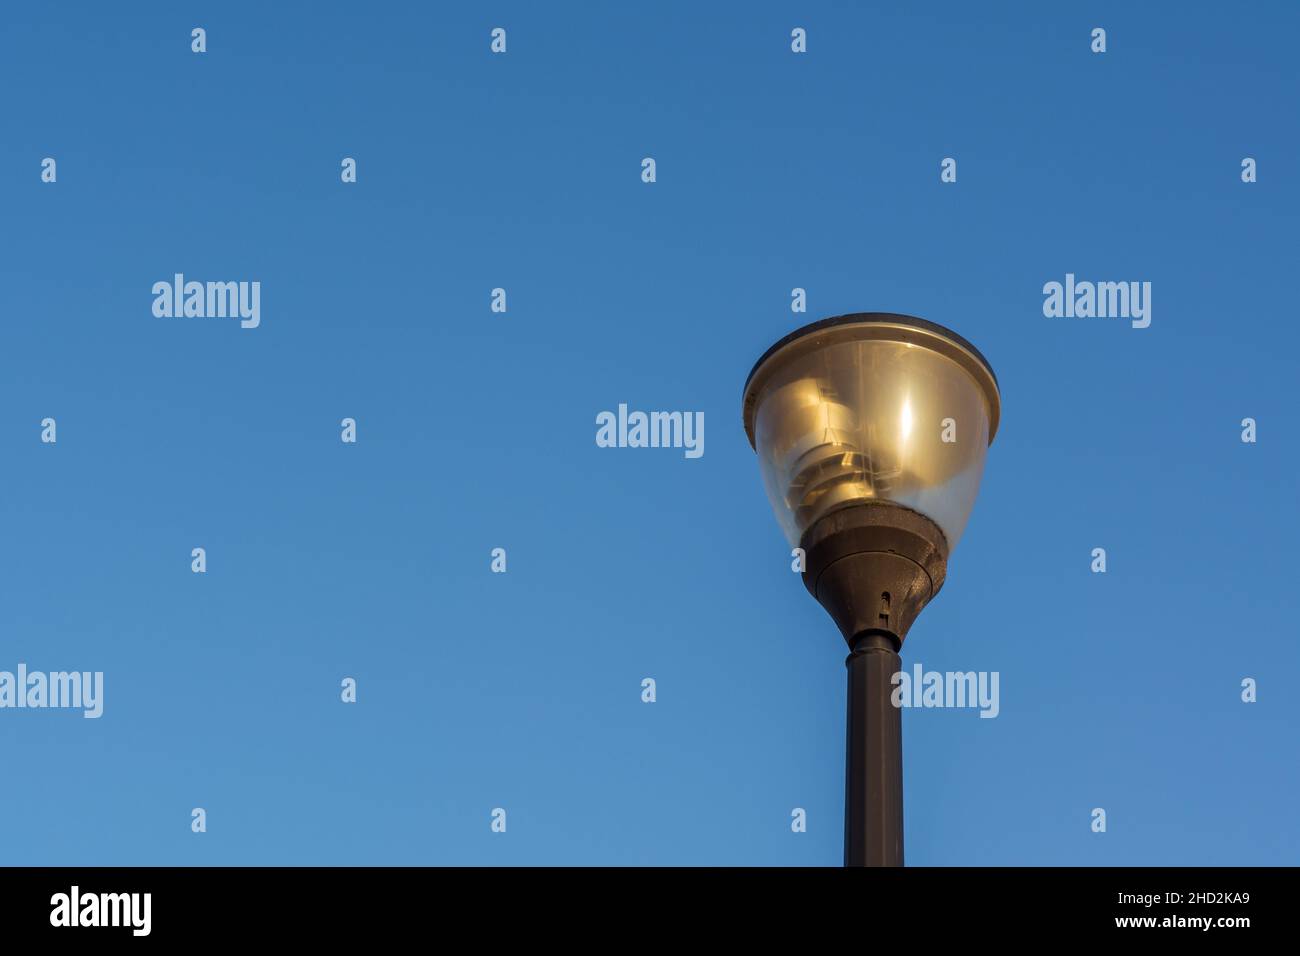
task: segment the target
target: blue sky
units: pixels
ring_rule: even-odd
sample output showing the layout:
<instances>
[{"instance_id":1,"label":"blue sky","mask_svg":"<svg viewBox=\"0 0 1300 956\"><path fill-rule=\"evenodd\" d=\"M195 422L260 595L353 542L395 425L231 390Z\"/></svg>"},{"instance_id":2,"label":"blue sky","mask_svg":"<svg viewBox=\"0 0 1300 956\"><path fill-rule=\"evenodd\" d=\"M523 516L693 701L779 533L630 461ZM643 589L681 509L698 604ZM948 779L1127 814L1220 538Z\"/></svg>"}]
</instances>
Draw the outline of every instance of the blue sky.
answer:
<instances>
[{"instance_id":1,"label":"blue sky","mask_svg":"<svg viewBox=\"0 0 1300 956\"><path fill-rule=\"evenodd\" d=\"M0 157L0 435L6 490L0 501L0 669L104 671L104 714L0 709L2 864L839 864L842 843L844 642L795 576L740 422L741 384L764 348L804 321L862 309L912 313L957 329L987 355L1002 382L1003 416L975 511L939 596L910 632L902 658L930 669L999 671L1001 714L915 709L904 713L907 858L910 864L1295 864L1298 854L1296 499L1296 106L1294 5L964 4L207 4L17 5L0 34L0 81L8 92ZM151 285L180 271L195 279L261 281L261 325L153 316ZM705 412L705 454L596 447L595 415L618 407ZM1043 317L1042 285L1065 277L1152 282L1152 323ZM790 313L791 288L807 289L808 314ZM339 702L342 677L358 680L358 703ZM508 313L489 312L491 288L507 289ZM191 548L207 549L208 573L190 573ZM958 182L939 183L942 158L958 160ZM494 547L508 549L508 573L489 572ZM495 26L507 29L507 54L487 50ZM1107 549L1108 573L1089 573L1094 547ZM808 30L808 53L790 52L792 28ZM1242 678L1258 680L1258 703L1240 702ZM357 419L357 444L339 441L342 418ZM357 159L358 182L340 182L342 157ZM57 419L57 445L39 441L44 417ZM207 29L208 53L190 52L194 26ZM507 809L507 833L489 831L492 808ZM207 810L208 832L191 833L191 808ZM1245 416L1258 420L1258 443L1239 440ZM793 807L807 810L808 833L790 832ZM1092 808L1107 809L1107 833L1090 832ZM1089 52L1095 26L1107 29L1107 53ZM1258 183L1239 178L1245 156L1258 159ZM641 703L642 678L657 680L657 703ZM57 183L39 180L45 156L57 159Z\"/></svg>"}]
</instances>

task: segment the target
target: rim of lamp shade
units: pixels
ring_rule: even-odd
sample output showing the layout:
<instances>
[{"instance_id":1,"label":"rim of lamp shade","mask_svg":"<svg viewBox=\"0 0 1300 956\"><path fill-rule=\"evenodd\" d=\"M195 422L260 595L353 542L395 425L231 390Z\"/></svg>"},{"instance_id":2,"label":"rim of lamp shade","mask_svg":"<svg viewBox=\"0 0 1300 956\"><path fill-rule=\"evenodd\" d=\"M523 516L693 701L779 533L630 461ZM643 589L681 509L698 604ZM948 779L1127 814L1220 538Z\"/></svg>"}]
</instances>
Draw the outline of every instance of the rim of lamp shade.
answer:
<instances>
[{"instance_id":1,"label":"rim of lamp shade","mask_svg":"<svg viewBox=\"0 0 1300 956\"><path fill-rule=\"evenodd\" d=\"M1000 420L1000 387L990 363L974 345L957 333L941 325L917 317L896 313L866 312L846 314L813 322L790 333L771 346L757 361L747 377L743 391L743 411L744 425L751 447L755 447L754 423L758 396L777 364L776 358L789 359L808 351L844 341L863 340L888 340L927 348L953 360L970 374L981 387L989 409L989 445L993 441Z\"/></svg>"}]
</instances>

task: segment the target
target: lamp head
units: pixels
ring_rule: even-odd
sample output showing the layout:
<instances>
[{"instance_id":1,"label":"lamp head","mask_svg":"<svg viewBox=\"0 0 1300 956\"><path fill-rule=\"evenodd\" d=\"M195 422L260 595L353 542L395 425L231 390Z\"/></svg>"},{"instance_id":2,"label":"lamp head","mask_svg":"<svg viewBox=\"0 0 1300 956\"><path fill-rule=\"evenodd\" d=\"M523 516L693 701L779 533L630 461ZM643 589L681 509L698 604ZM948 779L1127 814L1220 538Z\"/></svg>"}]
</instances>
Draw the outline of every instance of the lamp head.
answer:
<instances>
[{"instance_id":1,"label":"lamp head","mask_svg":"<svg viewBox=\"0 0 1300 956\"><path fill-rule=\"evenodd\" d=\"M744 388L743 415L746 432L758 455L764 484L777 519L791 544L805 549L805 584L837 621L847 641L868 630L888 631L900 645L914 618L943 584L948 555L963 533L977 494L987 451L999 424L1000 396L995 374L978 350L961 336L923 319L888 313L860 313L823 320L795 331L771 347L754 366Z\"/></svg>"}]
</instances>

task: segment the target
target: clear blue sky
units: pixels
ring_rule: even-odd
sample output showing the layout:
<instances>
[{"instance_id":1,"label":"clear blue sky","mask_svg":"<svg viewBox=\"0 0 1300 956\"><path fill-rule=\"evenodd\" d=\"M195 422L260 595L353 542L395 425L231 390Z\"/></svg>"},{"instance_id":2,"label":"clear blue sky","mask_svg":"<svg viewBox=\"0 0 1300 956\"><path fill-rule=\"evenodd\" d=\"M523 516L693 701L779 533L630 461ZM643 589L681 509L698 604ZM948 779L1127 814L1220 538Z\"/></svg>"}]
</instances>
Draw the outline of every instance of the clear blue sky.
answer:
<instances>
[{"instance_id":1,"label":"clear blue sky","mask_svg":"<svg viewBox=\"0 0 1300 956\"><path fill-rule=\"evenodd\" d=\"M1294 864L1300 856L1297 595L1297 130L1293 3L1211 4L353 4L14 4L0 33L0 83L7 92L0 149L0 669L103 670L105 713L0 710L0 864L829 864L841 861L845 645L797 580L740 423L741 384L759 353L800 323L853 310L905 311L952 327L981 347L1000 376L1005 409L975 512L940 594L907 637L907 665L1000 672L1000 716L934 709L904 713L907 855L910 864ZM261 325L153 316L150 286L174 275L262 282ZM618 407L705 412L705 454L595 447L595 415ZM1152 323L1043 317L1043 283L1079 278L1152 282ZM359 680L358 704L339 702L342 677ZM494 26L508 29L505 56L487 50ZM508 290L507 314L488 311L492 287ZM191 548L207 548L208 573L190 573ZM958 183L939 182L942 158L958 159ZM794 286L808 289L808 314L790 313ZM489 572L492 548L507 548L508 573ZM57 445L40 443L42 418L58 420ZM358 183L340 182L342 157L357 158ZM358 420L358 443L340 442L341 418ZM1089 573L1094 547L1108 550L1107 574ZM208 833L190 832L192 807L207 809ZM194 26L207 28L208 53L189 51ZM808 54L789 51L795 26L808 30ZM1258 703L1240 702L1242 678L1258 680ZM492 808L508 810L506 834L489 832ZM1089 52L1094 26L1108 30L1106 54ZM807 809L808 833L790 832L793 807ZM1258 159L1258 183L1240 182L1245 156ZM1090 832L1092 808L1107 809L1108 832ZM1258 420L1258 443L1239 440L1245 416ZM45 156L58 160L56 184L39 181ZM640 182L645 156L657 160L657 183ZM653 706L639 698L645 676L659 685Z\"/></svg>"}]
</instances>

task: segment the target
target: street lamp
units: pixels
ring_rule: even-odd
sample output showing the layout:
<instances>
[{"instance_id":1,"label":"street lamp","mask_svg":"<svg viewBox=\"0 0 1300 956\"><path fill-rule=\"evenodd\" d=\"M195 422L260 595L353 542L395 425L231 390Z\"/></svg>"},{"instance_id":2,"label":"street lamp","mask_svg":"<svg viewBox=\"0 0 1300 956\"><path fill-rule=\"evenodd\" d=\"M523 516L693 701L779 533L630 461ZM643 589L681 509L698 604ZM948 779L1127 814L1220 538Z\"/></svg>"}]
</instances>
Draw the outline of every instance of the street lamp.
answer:
<instances>
[{"instance_id":1,"label":"street lamp","mask_svg":"<svg viewBox=\"0 0 1300 956\"><path fill-rule=\"evenodd\" d=\"M774 512L791 545L804 549L803 584L831 615L849 645L845 831L845 865L903 866L901 714L891 701L894 674L900 670L899 650L914 619L944 584L948 556L962 534L976 498L987 451L999 424L1000 398L996 377L981 353L961 336L925 320L888 313L859 313L823 320L795 331L772 346L756 363L744 387L743 418Z\"/></svg>"}]
</instances>

